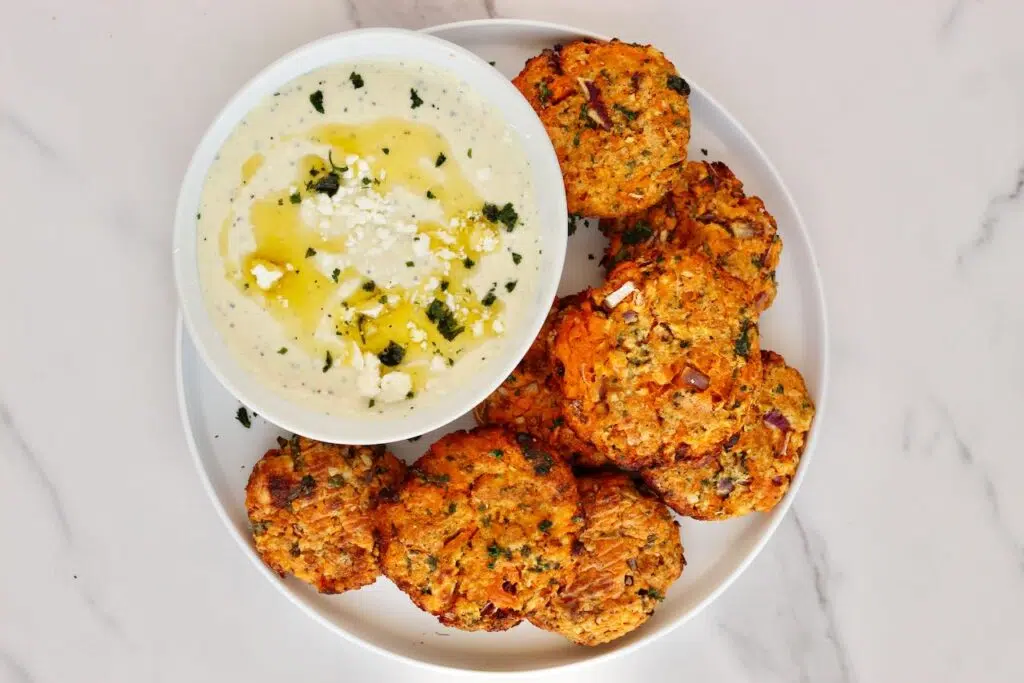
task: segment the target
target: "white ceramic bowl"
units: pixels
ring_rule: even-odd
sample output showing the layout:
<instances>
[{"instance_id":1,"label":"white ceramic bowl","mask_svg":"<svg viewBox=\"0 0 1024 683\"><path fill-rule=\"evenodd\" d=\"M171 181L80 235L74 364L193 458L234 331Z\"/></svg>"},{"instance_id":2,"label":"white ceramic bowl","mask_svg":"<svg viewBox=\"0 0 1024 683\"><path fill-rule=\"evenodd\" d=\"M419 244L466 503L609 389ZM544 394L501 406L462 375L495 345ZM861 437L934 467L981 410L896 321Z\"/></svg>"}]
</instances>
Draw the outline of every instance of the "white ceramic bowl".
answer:
<instances>
[{"instance_id":1,"label":"white ceramic bowl","mask_svg":"<svg viewBox=\"0 0 1024 683\"><path fill-rule=\"evenodd\" d=\"M437 37L396 29L366 29L337 34L306 45L286 55L260 72L229 101L202 138L185 174L176 209L173 248L174 272L184 320L204 362L235 397L270 421L290 431L324 441L355 444L386 443L424 434L449 422L471 409L497 387L524 355L542 325L558 286L566 251L566 199L557 159L545 130L526 100L499 71L471 52ZM519 137L531 167L542 242L542 261L534 299L522 324L507 331L501 354L494 355L485 366L486 371L476 374L466 384L407 415L334 417L294 404L254 377L236 360L211 320L199 280L195 217L208 170L222 145L246 114L277 89L297 77L322 66L362 59L413 60L443 68L455 75L503 114L507 124Z\"/></svg>"}]
</instances>

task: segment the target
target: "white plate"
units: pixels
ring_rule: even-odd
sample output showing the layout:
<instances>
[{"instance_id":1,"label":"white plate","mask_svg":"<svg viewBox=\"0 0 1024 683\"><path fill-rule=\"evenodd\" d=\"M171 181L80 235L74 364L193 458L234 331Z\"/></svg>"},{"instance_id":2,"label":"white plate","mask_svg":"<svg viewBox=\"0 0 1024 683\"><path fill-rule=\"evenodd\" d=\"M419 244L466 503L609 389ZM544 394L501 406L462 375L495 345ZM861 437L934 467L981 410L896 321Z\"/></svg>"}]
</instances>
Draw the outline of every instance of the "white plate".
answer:
<instances>
[{"instance_id":1,"label":"white plate","mask_svg":"<svg viewBox=\"0 0 1024 683\"><path fill-rule=\"evenodd\" d=\"M247 430L234 419L239 405L204 366L178 320L178 368L181 411L188 440L207 491L235 539L266 577L296 604L332 631L377 651L407 661L441 668L498 672L531 671L563 667L627 652L687 621L720 594L741 573L768 540L793 500L813 454L824 411L828 369L826 316L821 281L805 227L790 194L768 159L746 131L697 84L689 79L692 116L690 158L702 159L701 147L708 150L708 159L725 161L744 182L748 192L759 195L776 218L785 245L778 271L779 295L761 322L762 347L780 352L802 372L819 409L801 464L787 497L771 513L714 523L680 520L687 565L682 578L668 591L665 601L646 624L625 638L598 648L584 648L525 624L503 633L464 633L440 626L434 618L418 610L405 595L384 578L364 589L339 596L322 596L294 579L281 580L261 563L251 546L244 504L244 488L252 465L281 431L259 418ZM515 20L487 20L438 26L427 31L474 51L512 77L527 58L556 43L594 34L563 26ZM570 294L600 279L598 262L604 243L593 221L571 237L559 293ZM431 442L446 432L474 424L468 415L418 441L393 444L395 453L409 462L420 455ZM659 45L672 59L673 45ZM688 65L674 62L685 77Z\"/></svg>"}]
</instances>

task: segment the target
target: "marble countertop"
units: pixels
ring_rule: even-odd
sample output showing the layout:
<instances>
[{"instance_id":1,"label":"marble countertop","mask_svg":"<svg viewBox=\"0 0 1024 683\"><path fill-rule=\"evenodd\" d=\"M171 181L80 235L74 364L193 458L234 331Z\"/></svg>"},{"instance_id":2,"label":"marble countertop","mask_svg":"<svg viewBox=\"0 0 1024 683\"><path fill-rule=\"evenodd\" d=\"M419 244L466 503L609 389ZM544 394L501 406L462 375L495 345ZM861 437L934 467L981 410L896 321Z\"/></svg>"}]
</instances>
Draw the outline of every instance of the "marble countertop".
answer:
<instances>
[{"instance_id":1,"label":"marble countertop","mask_svg":"<svg viewBox=\"0 0 1024 683\"><path fill-rule=\"evenodd\" d=\"M1024 417L1024 267L1024 41L1024 2L1006 0L726 3L710 1L504 0L179 0L175 2L41 0L8 5L0 30L0 195L2 199L0 385L0 682L442 680L443 676L393 662L338 639L292 607L251 567L218 520L187 454L175 401L172 343L176 308L169 259L171 216L180 180L195 142L228 95L269 60L310 39L356 25L413 26L494 15L561 21L659 46L746 124L778 166L801 206L820 260L831 315L833 386L817 456L792 511L762 555L725 595L689 624L634 654L556 678L561 681L689 680L742 681L1024 681L1019 645L1024 639L1024 459L1013 432Z\"/></svg>"}]
</instances>

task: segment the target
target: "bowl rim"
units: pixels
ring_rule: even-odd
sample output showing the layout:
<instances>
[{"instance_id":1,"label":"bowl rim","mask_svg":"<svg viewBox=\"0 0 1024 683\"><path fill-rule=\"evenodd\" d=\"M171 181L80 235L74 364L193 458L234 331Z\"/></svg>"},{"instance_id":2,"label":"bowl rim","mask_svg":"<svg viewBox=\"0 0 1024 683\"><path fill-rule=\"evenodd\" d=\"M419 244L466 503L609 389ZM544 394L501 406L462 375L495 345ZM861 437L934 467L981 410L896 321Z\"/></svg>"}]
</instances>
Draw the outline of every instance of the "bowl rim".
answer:
<instances>
[{"instance_id":1,"label":"bowl rim","mask_svg":"<svg viewBox=\"0 0 1024 683\"><path fill-rule=\"evenodd\" d=\"M533 108L509 80L479 56L451 42L425 32L396 28L362 28L334 33L299 46L259 70L229 98L202 135L186 168L176 202L172 244L172 261L176 290L184 324L204 363L224 387L247 407L282 428L317 440L355 444L386 443L419 436L445 425L474 408L510 374L529 348L543 324L558 287L568 245L566 231L562 228L567 209L560 168L553 146ZM237 359L212 321L199 277L195 219L207 174L216 154L240 122L273 90L315 69L349 61L373 59L419 59L470 83L470 87L493 106L499 104L507 127L519 135L533 175L533 186L545 265L538 272L535 295L514 335L506 335L500 353L487 361L468 383L409 413L394 412L382 417L367 415L328 415L290 401L245 368ZM388 49L399 43L407 53L411 44L423 57L399 55ZM354 42L362 47L359 54L349 56L336 54ZM483 83L491 94L480 92ZM380 55L371 54L379 46Z\"/></svg>"}]
</instances>

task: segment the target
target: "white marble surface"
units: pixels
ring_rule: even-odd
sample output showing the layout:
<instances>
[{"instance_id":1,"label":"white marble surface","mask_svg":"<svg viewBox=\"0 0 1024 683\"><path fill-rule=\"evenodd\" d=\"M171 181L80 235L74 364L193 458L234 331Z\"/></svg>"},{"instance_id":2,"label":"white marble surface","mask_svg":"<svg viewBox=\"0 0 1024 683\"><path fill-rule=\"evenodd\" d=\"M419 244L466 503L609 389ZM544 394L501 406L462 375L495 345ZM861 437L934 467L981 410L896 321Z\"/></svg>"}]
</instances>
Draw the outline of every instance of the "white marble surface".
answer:
<instances>
[{"instance_id":1,"label":"white marble surface","mask_svg":"<svg viewBox=\"0 0 1024 683\"><path fill-rule=\"evenodd\" d=\"M205 497L178 424L173 383L173 297L168 240L177 186L194 143L224 100L259 67L301 42L356 25L422 25L492 15L558 20L662 46L683 70L711 90L757 136L791 186L812 231L827 289L834 345L832 395L816 460L792 512L761 557L721 599L690 624L635 654L557 679L599 681L687 679L726 681L1024 681L1024 495L1024 460L1015 432L1024 417L1024 268L1024 4L1016 0L776 2L553 0L179 0L175 2L38 0L6 4L0 28L0 293L0 682L443 680L442 676L391 662L339 640L287 604L236 549Z\"/></svg>"}]
</instances>

